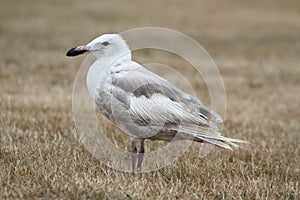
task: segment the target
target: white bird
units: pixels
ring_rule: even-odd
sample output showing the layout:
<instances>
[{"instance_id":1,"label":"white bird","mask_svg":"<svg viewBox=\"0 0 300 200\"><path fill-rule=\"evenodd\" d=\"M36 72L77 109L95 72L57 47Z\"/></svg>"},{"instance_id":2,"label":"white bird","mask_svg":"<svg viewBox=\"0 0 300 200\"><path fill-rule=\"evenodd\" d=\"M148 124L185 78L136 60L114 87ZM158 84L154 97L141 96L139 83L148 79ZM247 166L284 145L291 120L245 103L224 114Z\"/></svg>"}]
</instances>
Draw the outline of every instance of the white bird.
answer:
<instances>
[{"instance_id":1,"label":"white bird","mask_svg":"<svg viewBox=\"0 0 300 200\"><path fill-rule=\"evenodd\" d=\"M103 115L113 122L129 135L132 147L132 171L141 170L144 152L144 139L171 141L175 138L177 140L193 140L202 143L208 143L226 149L232 150L231 146L238 147L237 143L247 143L247 141L240 140L221 136L217 124L222 122L222 118L216 113L208 108L197 98L180 90L171 83L148 70L139 64L131 60L131 52L124 39L119 34L105 34L98 37L85 45L72 48L67 52L66 56L75 56L86 53L91 53L104 68L103 72L99 75L99 64L93 64L88 71L86 82L90 94L93 98ZM137 154L136 142L140 141L140 148Z\"/></svg>"}]
</instances>

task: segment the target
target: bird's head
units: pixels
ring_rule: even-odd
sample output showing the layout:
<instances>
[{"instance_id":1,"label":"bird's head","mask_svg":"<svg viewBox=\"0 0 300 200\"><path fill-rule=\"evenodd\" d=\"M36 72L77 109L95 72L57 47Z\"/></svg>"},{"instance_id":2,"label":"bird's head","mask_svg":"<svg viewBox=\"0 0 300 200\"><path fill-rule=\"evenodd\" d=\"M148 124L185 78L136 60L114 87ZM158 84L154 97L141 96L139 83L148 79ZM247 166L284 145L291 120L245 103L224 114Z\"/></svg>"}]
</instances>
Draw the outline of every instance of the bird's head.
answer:
<instances>
[{"instance_id":1,"label":"bird's head","mask_svg":"<svg viewBox=\"0 0 300 200\"><path fill-rule=\"evenodd\" d=\"M105 34L96 38L87 44L85 45L79 46L72 48L67 52L66 56L75 56L87 53L90 53L98 59L99 59L106 58L104 59L115 57L113 58L127 56L131 54L129 49L125 41L120 35L116 34Z\"/></svg>"}]
</instances>

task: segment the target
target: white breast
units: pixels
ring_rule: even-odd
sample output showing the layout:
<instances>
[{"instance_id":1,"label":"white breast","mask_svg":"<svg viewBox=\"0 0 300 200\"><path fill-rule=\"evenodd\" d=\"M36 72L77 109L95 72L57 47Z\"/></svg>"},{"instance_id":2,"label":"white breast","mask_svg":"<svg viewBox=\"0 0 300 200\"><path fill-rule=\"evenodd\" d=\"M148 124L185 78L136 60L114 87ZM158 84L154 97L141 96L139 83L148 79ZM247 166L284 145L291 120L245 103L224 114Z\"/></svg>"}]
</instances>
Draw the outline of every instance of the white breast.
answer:
<instances>
[{"instance_id":1,"label":"white breast","mask_svg":"<svg viewBox=\"0 0 300 200\"><path fill-rule=\"evenodd\" d=\"M97 87L98 80L101 75L104 71L105 67L105 62L102 60L96 60L89 69L87 75L86 80L86 84L90 95L94 100L96 85Z\"/></svg>"}]
</instances>

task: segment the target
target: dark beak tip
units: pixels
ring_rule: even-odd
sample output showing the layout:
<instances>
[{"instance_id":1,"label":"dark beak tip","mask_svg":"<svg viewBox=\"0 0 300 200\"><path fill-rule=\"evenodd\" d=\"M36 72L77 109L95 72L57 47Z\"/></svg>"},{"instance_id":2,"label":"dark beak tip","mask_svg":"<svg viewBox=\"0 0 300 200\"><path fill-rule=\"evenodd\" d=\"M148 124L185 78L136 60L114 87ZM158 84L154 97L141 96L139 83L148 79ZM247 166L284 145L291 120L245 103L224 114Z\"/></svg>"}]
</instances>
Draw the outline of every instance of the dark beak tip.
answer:
<instances>
[{"instance_id":1,"label":"dark beak tip","mask_svg":"<svg viewBox=\"0 0 300 200\"><path fill-rule=\"evenodd\" d=\"M72 56L75 56L76 49L75 51L76 47L69 49L67 53L66 52L66 56L70 56L68 57Z\"/></svg>"},{"instance_id":2,"label":"dark beak tip","mask_svg":"<svg viewBox=\"0 0 300 200\"><path fill-rule=\"evenodd\" d=\"M84 53L88 51L86 50L76 50L76 47L74 47L69 50L68 51L66 54L66 56L71 57L72 57L83 54Z\"/></svg>"}]
</instances>

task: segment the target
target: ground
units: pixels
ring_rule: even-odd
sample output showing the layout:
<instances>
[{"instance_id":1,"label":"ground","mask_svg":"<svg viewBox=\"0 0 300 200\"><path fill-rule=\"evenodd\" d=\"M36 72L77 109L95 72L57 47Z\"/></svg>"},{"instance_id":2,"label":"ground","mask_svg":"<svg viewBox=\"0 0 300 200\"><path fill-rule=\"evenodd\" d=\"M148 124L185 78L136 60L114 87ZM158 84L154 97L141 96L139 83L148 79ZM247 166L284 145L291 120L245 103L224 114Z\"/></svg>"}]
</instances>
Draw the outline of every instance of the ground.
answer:
<instances>
[{"instance_id":1,"label":"ground","mask_svg":"<svg viewBox=\"0 0 300 200\"><path fill-rule=\"evenodd\" d=\"M87 1L45 1L30 0L26 1L9 1L1 0L0 13L0 106L1 113L0 124L0 198L67 198L82 199L86 198L105 199L199 199L300 199L300 176L300 120L300 23L300 1L265 0L261 1L158 1L106 1L100 2L95 0ZM72 86L83 57L71 59L65 57L65 52L71 47L82 44L103 33L119 32L133 27L157 26L175 29L188 35L202 44L212 57L218 66L225 84L227 99L226 118L222 135L249 140L252 145L233 151L229 151L215 148L209 155L202 159L198 159L198 149L195 145L172 165L150 173L136 175L116 171L107 167L92 156L79 141L72 115ZM198 91L207 91L205 85L198 81L190 71L186 70L187 77ZM162 54L151 52L136 53L135 57L138 61L149 60ZM126 136L121 134L113 143L124 142L124 149L129 148ZM184 69L166 55L162 60L169 65ZM108 124L106 131L112 134L120 132ZM209 99L205 92L200 92L199 96L209 103ZM147 142L148 149L156 143Z\"/></svg>"}]
</instances>

